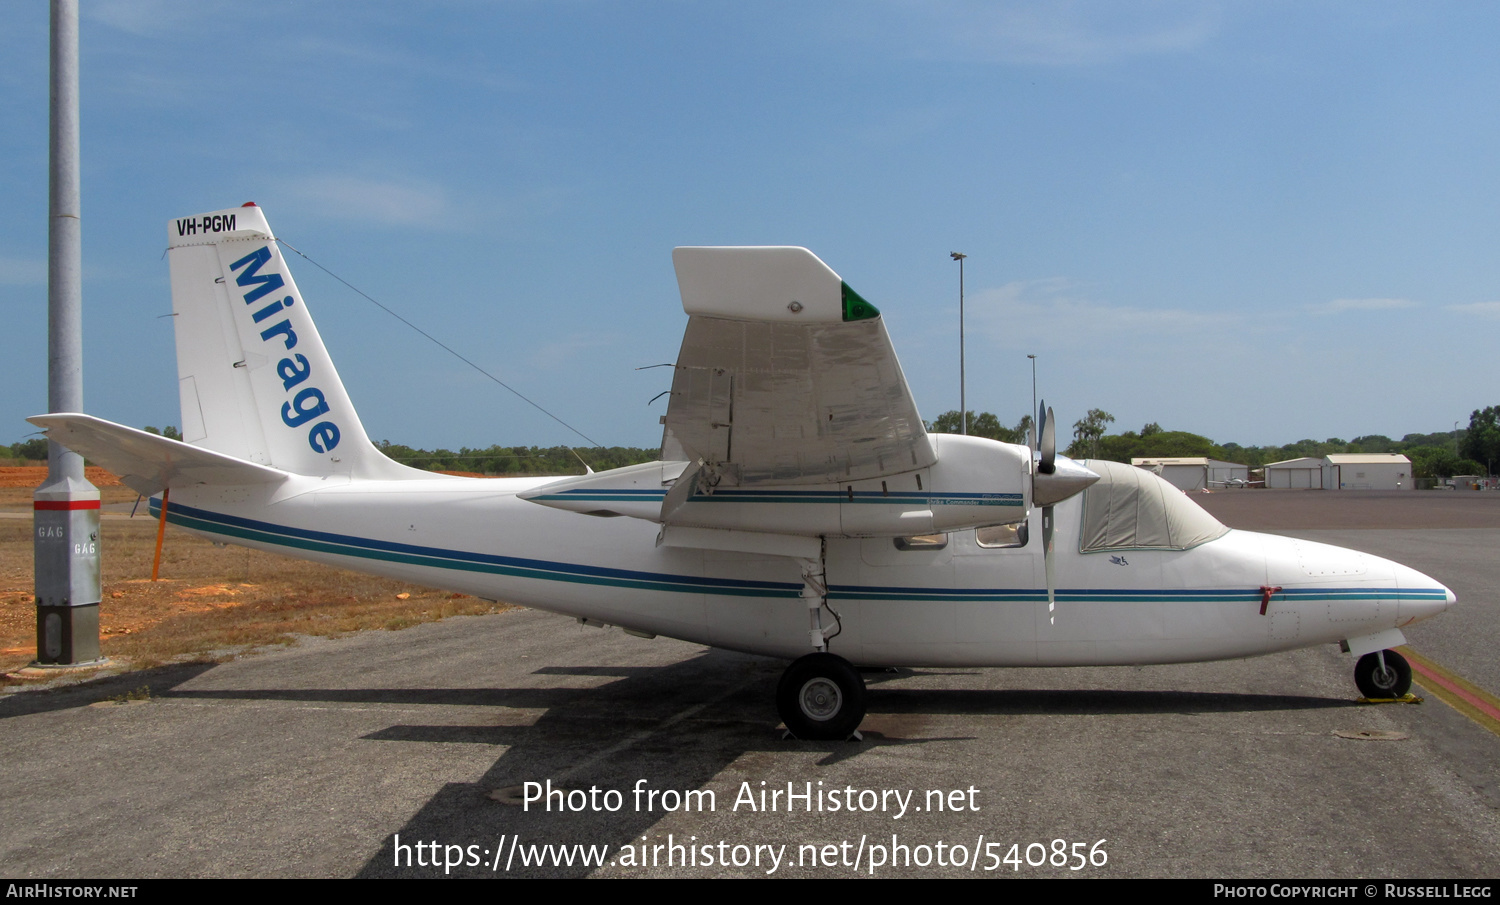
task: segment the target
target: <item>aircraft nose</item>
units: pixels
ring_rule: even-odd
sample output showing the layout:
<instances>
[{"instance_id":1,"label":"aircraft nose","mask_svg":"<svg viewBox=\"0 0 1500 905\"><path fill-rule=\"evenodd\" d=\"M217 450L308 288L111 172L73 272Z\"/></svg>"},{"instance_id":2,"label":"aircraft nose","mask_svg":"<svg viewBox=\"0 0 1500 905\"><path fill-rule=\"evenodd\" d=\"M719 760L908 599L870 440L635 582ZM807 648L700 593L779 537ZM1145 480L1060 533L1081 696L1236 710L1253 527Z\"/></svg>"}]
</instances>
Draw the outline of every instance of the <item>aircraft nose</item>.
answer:
<instances>
[{"instance_id":1,"label":"aircraft nose","mask_svg":"<svg viewBox=\"0 0 1500 905\"><path fill-rule=\"evenodd\" d=\"M1400 592L1399 616L1403 624L1427 618L1445 611L1456 602L1456 595L1442 583L1414 569L1394 562L1395 575Z\"/></svg>"}]
</instances>

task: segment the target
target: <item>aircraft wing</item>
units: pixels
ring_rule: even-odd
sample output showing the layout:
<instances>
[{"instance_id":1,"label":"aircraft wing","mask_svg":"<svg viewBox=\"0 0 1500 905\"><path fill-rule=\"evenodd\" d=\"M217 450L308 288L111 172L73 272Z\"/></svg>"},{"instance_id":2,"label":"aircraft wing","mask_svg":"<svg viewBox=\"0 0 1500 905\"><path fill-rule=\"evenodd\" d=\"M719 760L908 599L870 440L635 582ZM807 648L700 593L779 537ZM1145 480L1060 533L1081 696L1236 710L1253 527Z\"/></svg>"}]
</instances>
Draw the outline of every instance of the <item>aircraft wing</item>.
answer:
<instances>
[{"instance_id":1,"label":"aircraft wing","mask_svg":"<svg viewBox=\"0 0 1500 905\"><path fill-rule=\"evenodd\" d=\"M143 495L151 495L169 487L197 484L243 485L279 483L289 476L286 472L83 414L68 413L32 416L27 421L46 430L47 436L119 476L122 482Z\"/></svg>"},{"instance_id":2,"label":"aircraft wing","mask_svg":"<svg viewBox=\"0 0 1500 905\"><path fill-rule=\"evenodd\" d=\"M703 461L705 470L729 485L841 482L881 477L930 466L936 458L878 311L845 284L838 275L807 249L791 247L682 247L673 256L683 302L689 321L676 365L663 437L663 461Z\"/></svg>"}]
</instances>

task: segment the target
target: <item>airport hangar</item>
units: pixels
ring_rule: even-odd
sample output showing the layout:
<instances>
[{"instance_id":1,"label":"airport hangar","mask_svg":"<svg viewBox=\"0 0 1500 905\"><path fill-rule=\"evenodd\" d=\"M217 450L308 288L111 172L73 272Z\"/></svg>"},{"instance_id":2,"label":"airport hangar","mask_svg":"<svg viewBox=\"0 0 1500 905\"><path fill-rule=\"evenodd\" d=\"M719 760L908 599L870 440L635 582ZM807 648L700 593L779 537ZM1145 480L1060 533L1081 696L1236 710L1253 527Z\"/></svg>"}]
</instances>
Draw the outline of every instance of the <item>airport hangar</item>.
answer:
<instances>
[{"instance_id":1,"label":"airport hangar","mask_svg":"<svg viewBox=\"0 0 1500 905\"><path fill-rule=\"evenodd\" d=\"M1410 460L1404 455L1393 453L1369 453L1365 454L1330 454L1323 457L1306 457L1267 464L1264 470L1267 489L1312 489L1407 490L1416 488Z\"/></svg>"},{"instance_id":2,"label":"airport hangar","mask_svg":"<svg viewBox=\"0 0 1500 905\"><path fill-rule=\"evenodd\" d=\"M1248 482L1248 465L1203 457L1137 457L1131 459L1131 464L1155 473L1183 491L1203 490L1213 485L1223 486L1232 481Z\"/></svg>"}]
</instances>

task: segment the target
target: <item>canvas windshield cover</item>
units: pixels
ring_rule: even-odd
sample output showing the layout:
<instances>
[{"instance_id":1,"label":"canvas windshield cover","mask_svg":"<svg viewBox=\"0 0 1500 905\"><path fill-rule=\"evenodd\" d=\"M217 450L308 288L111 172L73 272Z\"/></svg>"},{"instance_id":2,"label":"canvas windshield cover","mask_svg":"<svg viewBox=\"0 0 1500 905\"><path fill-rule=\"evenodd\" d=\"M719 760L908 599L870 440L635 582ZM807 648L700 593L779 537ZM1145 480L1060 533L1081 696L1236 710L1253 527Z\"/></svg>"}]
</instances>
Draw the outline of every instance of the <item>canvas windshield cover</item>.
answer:
<instances>
[{"instance_id":1,"label":"canvas windshield cover","mask_svg":"<svg viewBox=\"0 0 1500 905\"><path fill-rule=\"evenodd\" d=\"M1113 549L1148 549L1185 550L1216 539L1230 530L1187 497L1183 492L1153 473L1137 467L1108 461L1090 460L1082 463L1102 478L1084 492L1080 550L1085 553Z\"/></svg>"}]
</instances>

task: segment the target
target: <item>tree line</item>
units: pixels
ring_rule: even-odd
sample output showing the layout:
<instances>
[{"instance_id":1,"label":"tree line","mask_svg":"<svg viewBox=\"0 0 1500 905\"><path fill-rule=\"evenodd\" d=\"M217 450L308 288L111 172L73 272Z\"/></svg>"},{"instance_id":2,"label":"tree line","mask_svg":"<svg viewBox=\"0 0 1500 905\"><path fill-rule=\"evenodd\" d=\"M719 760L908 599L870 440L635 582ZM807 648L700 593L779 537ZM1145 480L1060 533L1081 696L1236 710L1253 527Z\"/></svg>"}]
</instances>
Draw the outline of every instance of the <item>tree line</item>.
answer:
<instances>
[{"instance_id":1,"label":"tree line","mask_svg":"<svg viewBox=\"0 0 1500 905\"><path fill-rule=\"evenodd\" d=\"M1473 412L1468 430L1425 434L1409 433L1399 440L1382 435L1366 435L1349 440L1333 437L1324 440L1304 439L1286 445L1246 446L1232 442L1221 445L1204 436L1184 431L1167 430L1154 421L1137 430L1106 433L1116 418L1102 409L1092 409L1072 426L1072 440L1063 452L1073 458L1095 458L1127 463L1133 458L1209 457L1242 464L1256 470L1272 462L1342 453L1400 453L1412 460L1415 477L1446 478L1458 474L1490 474L1492 465L1500 464L1500 405ZM1015 428L1005 428L993 413L968 413L969 434L1007 442L1024 443L1031 418L1025 415ZM927 425L930 431L957 433L961 421L957 410L946 412ZM1058 429L1060 446L1066 430Z\"/></svg>"},{"instance_id":2,"label":"tree line","mask_svg":"<svg viewBox=\"0 0 1500 905\"><path fill-rule=\"evenodd\" d=\"M422 470L467 472L493 476L564 475L583 473L585 463L596 472L660 459L660 448L613 447L573 448L566 446L541 447L535 446L492 446L481 449L462 447L456 452L445 449L428 450L382 441L375 444L380 451L393 460Z\"/></svg>"},{"instance_id":3,"label":"tree line","mask_svg":"<svg viewBox=\"0 0 1500 905\"><path fill-rule=\"evenodd\" d=\"M583 473L585 463L596 472L659 459L659 448L614 447L602 448L584 448L493 445L482 449L463 447L456 451L441 448L429 450L381 441L374 445L392 460L423 470L464 472L495 476L564 475ZM36 437L1 447L9 452L9 457L18 464L47 462L48 444L46 438ZM180 431L173 425L160 429L152 425L143 428L146 432L180 440Z\"/></svg>"},{"instance_id":4,"label":"tree line","mask_svg":"<svg viewBox=\"0 0 1500 905\"><path fill-rule=\"evenodd\" d=\"M1111 434L1105 433L1116 418L1102 409L1092 409L1072 427L1072 441L1063 452L1073 458L1097 458L1127 463L1133 458L1210 457L1258 468L1272 462L1337 453L1402 453L1412 460L1416 477L1444 478L1459 474L1490 474L1500 461L1500 405L1473 411L1467 430L1426 434L1409 433L1399 440L1382 435L1364 435L1348 441L1339 438L1305 439L1281 446L1244 446L1232 442L1221 445L1202 435L1165 429L1154 421L1137 430ZM426 450L380 440L375 446L393 460L424 470L469 472L487 475L562 475L583 473L584 465L600 471L659 459L659 449L630 447L587 448L518 446ZM1026 443L1033 418L1024 414L1013 427L1006 427L994 413L968 411L965 418L969 434L1011 443ZM47 461L47 441L39 436L1 447L16 463ZM930 432L960 433L960 413L953 409L924 424ZM180 431L170 424L163 429L146 425L144 431L180 440Z\"/></svg>"}]
</instances>

